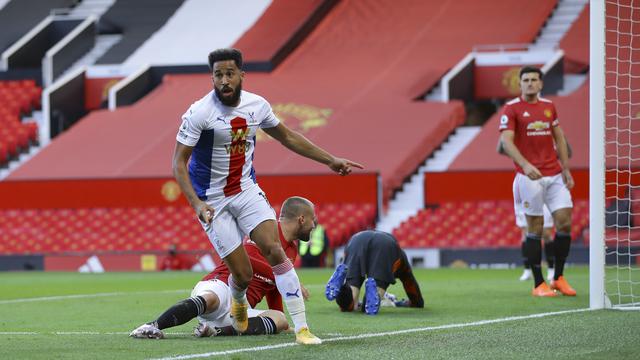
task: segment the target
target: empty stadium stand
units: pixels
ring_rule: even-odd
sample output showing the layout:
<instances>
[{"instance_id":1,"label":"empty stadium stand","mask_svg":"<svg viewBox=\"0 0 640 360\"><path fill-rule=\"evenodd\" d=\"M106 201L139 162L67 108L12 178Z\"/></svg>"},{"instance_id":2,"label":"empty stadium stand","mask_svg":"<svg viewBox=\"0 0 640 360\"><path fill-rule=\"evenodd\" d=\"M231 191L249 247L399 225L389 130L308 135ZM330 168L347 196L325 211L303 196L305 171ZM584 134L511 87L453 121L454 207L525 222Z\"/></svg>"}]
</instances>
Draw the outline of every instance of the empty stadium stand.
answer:
<instances>
[{"instance_id":1,"label":"empty stadium stand","mask_svg":"<svg viewBox=\"0 0 640 360\"><path fill-rule=\"evenodd\" d=\"M441 77L476 45L531 42L554 7L557 0L543 0L536 2L494 1L491 6L475 0L361 2L357 0L274 0L257 22L234 45L245 51L245 61L263 66L271 73L246 73L244 88L268 98L280 119L332 153L363 163L368 171L379 172L385 201L465 118L464 104L458 100L447 103L423 102L421 98ZM196 100L211 90L210 74L166 74L161 84L134 104L112 111L94 110L8 177L12 183L79 181L131 181L149 179L166 181L172 178L170 162L181 114ZM78 197L79 205L38 207L34 204L0 205L0 254L60 254L164 251L168 245L178 242L186 251L211 251L211 246L183 198L170 206L115 205L93 204ZM495 199L478 201L441 201L422 210L393 231L403 247L462 249L513 248L520 246L520 230L515 227L512 201ZM101 64L117 64L152 57L153 52L163 51L160 30L183 5L207 0L118 0L100 20L101 33L122 33L125 38L99 60ZM375 201L329 200L315 201L319 222L325 226L332 247L343 246L353 233L374 226L378 211ZM30 124L15 125L19 115L39 106L38 100L21 94L39 94L40 90L24 82L15 82L10 86L32 90L12 90L7 106L2 105L3 85L0 81L0 167L5 152L10 157L35 138L38 129ZM562 124L574 150L573 167L584 169L588 161L588 83L569 96L553 98L559 110ZM260 134L254 165L260 182L260 175L328 175L329 169L288 151L264 134ZM449 169L456 172L496 170L513 175L513 163L495 153L498 118L496 114ZM580 73L585 67L584 13L563 41L568 48L566 62ZM588 237L588 203L584 200L575 200L572 235L577 242ZM277 198L292 195L284 185ZM478 192L493 184L486 182L473 189ZM16 130L7 136L6 123ZM151 11L150 20L137 15ZM14 115L3 116L6 108ZM527 14L526 20L513 14ZM335 184L323 191L336 190ZM323 190L321 181L313 184ZM134 193L129 187L121 192Z\"/></svg>"},{"instance_id":2,"label":"empty stadium stand","mask_svg":"<svg viewBox=\"0 0 640 360\"><path fill-rule=\"evenodd\" d=\"M393 233L403 247L412 248L418 247L441 248L486 248L519 247L521 242L521 230L515 226L515 220L512 201L482 201L478 202L446 202L435 208L426 208L400 225ZM572 239L581 243L583 230L588 226L588 201L579 200L574 202L572 230Z\"/></svg>"},{"instance_id":3,"label":"empty stadium stand","mask_svg":"<svg viewBox=\"0 0 640 360\"><path fill-rule=\"evenodd\" d=\"M570 29L560 43L560 48L565 51L565 55L564 64L566 73L578 73L586 71L589 65L589 14L590 8L588 4L587 4L576 21L572 25Z\"/></svg>"},{"instance_id":4,"label":"empty stadium stand","mask_svg":"<svg viewBox=\"0 0 640 360\"><path fill-rule=\"evenodd\" d=\"M165 206L157 207L78 208L58 209L8 209L0 210L0 255L45 253L49 254L72 253L88 253L142 251L162 252L171 244L179 243L181 250L211 250L211 245L195 218L193 211L190 207ZM339 203L317 204L316 211L318 219L326 228L332 247L344 244L353 233L372 226L376 215L374 206L369 204ZM280 204L274 207L279 212Z\"/></svg>"},{"instance_id":5,"label":"empty stadium stand","mask_svg":"<svg viewBox=\"0 0 640 360\"><path fill-rule=\"evenodd\" d=\"M16 157L22 152L27 150L30 146L38 141L38 128L35 122L23 123L21 119L21 115L31 113L33 108L40 108L40 102L41 88L36 85L35 81L31 80L15 80L11 81L0 81L0 167L7 164L10 159Z\"/></svg>"},{"instance_id":6,"label":"empty stadium stand","mask_svg":"<svg viewBox=\"0 0 640 360\"><path fill-rule=\"evenodd\" d=\"M440 77L475 45L486 43L531 41L555 4L553 0L522 4L509 1L499 1L491 9L475 0L439 2L410 1L370 3L347 1L339 2L301 45L271 74L247 74L244 87L267 97L274 105L292 106L302 118L292 116L287 121L290 126L303 130L306 136L335 153L364 163L368 170L379 170L383 176L384 194L387 199L403 181L464 119L463 103L426 103L413 100L437 83ZM112 113L94 112L10 176L14 179L149 176L170 176L169 162L179 117L189 104L210 89L209 75L195 76L167 76L165 83L133 106ZM291 153L265 137L256 156L257 174L281 173L292 169L304 173L327 173L326 168ZM100 167L76 167L76 163L88 155L99 158ZM519 18L512 16L513 12L526 12L528 21L524 25ZM312 111L328 115L323 118L303 118ZM79 144L87 150L82 154L68 151ZM50 165L53 158L66 160L53 170ZM136 134L146 133L144 148L140 144ZM503 24L499 27L487 27L486 23ZM112 145L116 137L119 145L116 149ZM438 29L438 36L433 35L433 29Z\"/></svg>"},{"instance_id":7,"label":"empty stadium stand","mask_svg":"<svg viewBox=\"0 0 640 360\"><path fill-rule=\"evenodd\" d=\"M244 60L252 69L260 71L271 71L283 61L310 33L336 4L339 0L310 0L306 1L290 0L274 0L254 25L238 39L234 46L243 50Z\"/></svg>"},{"instance_id":8,"label":"empty stadium stand","mask_svg":"<svg viewBox=\"0 0 640 360\"><path fill-rule=\"evenodd\" d=\"M98 59L97 64L120 64L155 32L159 29L185 0L118 0L100 18L98 29L99 33L104 34L123 34L122 39L107 51L103 56ZM163 49L167 52L171 49Z\"/></svg>"},{"instance_id":9,"label":"empty stadium stand","mask_svg":"<svg viewBox=\"0 0 640 360\"><path fill-rule=\"evenodd\" d=\"M212 49L222 47L229 47L256 23L266 9L270 6L271 0L247 0L231 2L225 2L205 0L186 0L157 31L138 47L132 49L126 60L113 62L120 63L125 67L136 69L147 64L156 65L207 65L207 56ZM261 35L261 45L266 46L277 39L277 34L272 33ZM287 35L291 36L290 26L283 24L282 28ZM294 12L290 16L294 19L300 18L300 14ZM305 4L310 1L299 1L296 3Z\"/></svg>"},{"instance_id":10,"label":"empty stadium stand","mask_svg":"<svg viewBox=\"0 0 640 360\"><path fill-rule=\"evenodd\" d=\"M589 162L589 118L588 113L589 85L586 81L585 84L572 94L567 96L552 96L546 97L555 103L561 126L568 139L573 151L573 155L570 161L572 169L587 169ZM510 170L514 168L511 160L504 156L500 155L496 152L496 147L499 136L498 127L500 112L499 110L483 127L481 132L475 138L452 163L448 170L453 171L463 171Z\"/></svg>"},{"instance_id":11,"label":"empty stadium stand","mask_svg":"<svg viewBox=\"0 0 640 360\"><path fill-rule=\"evenodd\" d=\"M7 3L4 7L0 9L0 24L2 24L2 31L0 31L0 54L7 49L43 19L50 14L51 9L56 8L67 8L78 2L78 0L49 0L45 1L37 0L22 0L16 1L14 0Z\"/></svg>"}]
</instances>

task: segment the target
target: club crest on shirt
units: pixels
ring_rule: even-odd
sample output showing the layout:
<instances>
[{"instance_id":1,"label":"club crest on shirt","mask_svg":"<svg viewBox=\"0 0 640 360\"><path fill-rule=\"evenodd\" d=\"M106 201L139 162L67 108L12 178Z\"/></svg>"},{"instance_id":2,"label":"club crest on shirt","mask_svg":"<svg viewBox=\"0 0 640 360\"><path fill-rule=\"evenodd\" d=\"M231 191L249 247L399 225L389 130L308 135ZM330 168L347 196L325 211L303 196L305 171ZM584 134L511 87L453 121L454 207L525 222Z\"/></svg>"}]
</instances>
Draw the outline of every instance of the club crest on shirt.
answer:
<instances>
[{"instance_id":1,"label":"club crest on shirt","mask_svg":"<svg viewBox=\"0 0 640 360\"><path fill-rule=\"evenodd\" d=\"M530 205L529 202L525 201L523 204L524 209L525 208L529 208Z\"/></svg>"},{"instance_id":2,"label":"club crest on shirt","mask_svg":"<svg viewBox=\"0 0 640 360\"><path fill-rule=\"evenodd\" d=\"M546 109L544 110L544 114L547 118L551 118L552 116L552 111L550 109Z\"/></svg>"}]
</instances>

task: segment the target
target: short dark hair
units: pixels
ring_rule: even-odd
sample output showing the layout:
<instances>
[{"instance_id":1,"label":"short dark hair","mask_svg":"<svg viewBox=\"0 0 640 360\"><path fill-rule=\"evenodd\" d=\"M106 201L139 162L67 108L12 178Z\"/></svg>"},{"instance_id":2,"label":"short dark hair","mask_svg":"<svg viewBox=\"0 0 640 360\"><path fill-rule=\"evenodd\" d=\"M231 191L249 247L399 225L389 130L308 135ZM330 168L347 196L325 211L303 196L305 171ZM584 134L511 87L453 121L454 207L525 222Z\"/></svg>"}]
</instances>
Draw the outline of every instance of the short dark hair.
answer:
<instances>
[{"instance_id":1,"label":"short dark hair","mask_svg":"<svg viewBox=\"0 0 640 360\"><path fill-rule=\"evenodd\" d=\"M208 63L211 71L212 70L214 63L220 61L233 60L236 65L239 69L242 69L243 63L243 58L242 54L238 49L232 48L221 48L213 51L209 53L208 58Z\"/></svg>"},{"instance_id":2,"label":"short dark hair","mask_svg":"<svg viewBox=\"0 0 640 360\"><path fill-rule=\"evenodd\" d=\"M297 196L293 196L285 200L281 208L280 214L280 218L287 219L291 219L295 218L300 215L305 211L313 207L313 203L306 199L302 197Z\"/></svg>"},{"instance_id":3,"label":"short dark hair","mask_svg":"<svg viewBox=\"0 0 640 360\"><path fill-rule=\"evenodd\" d=\"M353 311L355 305L354 303L352 290L349 284L345 283L341 287L336 297L336 302L340 308L341 312L348 312Z\"/></svg>"},{"instance_id":4,"label":"short dark hair","mask_svg":"<svg viewBox=\"0 0 640 360\"><path fill-rule=\"evenodd\" d=\"M522 67L519 73L519 79L522 79L522 76L527 73L536 73L539 75L539 79L541 79L542 81L543 73L539 68L531 66L524 66L526 67Z\"/></svg>"}]
</instances>

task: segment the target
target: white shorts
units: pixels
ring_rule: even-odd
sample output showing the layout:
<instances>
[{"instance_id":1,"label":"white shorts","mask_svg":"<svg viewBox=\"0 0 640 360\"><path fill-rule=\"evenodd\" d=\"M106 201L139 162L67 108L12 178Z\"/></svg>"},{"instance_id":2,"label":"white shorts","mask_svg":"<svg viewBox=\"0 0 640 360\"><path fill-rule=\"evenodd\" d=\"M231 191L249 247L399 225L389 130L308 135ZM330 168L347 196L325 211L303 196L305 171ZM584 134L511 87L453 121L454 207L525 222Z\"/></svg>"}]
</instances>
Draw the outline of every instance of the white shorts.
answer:
<instances>
[{"instance_id":1,"label":"white shorts","mask_svg":"<svg viewBox=\"0 0 640 360\"><path fill-rule=\"evenodd\" d=\"M203 227L220 258L224 258L242 244L242 239L250 234L251 231L261 223L267 220L276 220L275 212L269 203L264 193L257 184L233 196L217 198L212 200L207 200L207 204L214 208L214 217L210 226L200 222Z\"/></svg>"},{"instance_id":2,"label":"white shorts","mask_svg":"<svg viewBox=\"0 0 640 360\"><path fill-rule=\"evenodd\" d=\"M521 206L525 215L536 216L544 216L544 205L546 205L551 213L563 208L572 208L573 206L570 192L565 185L560 174L553 176L549 176L536 180L532 180L520 173L517 173L513 185L514 202L517 206Z\"/></svg>"},{"instance_id":3,"label":"white shorts","mask_svg":"<svg viewBox=\"0 0 640 360\"><path fill-rule=\"evenodd\" d=\"M198 321L202 323L206 323L210 326L221 327L232 325L230 314L231 306L231 292L227 284L222 281L215 279L211 280L201 281L197 283L191 293L191 297L195 297L207 293L214 293L219 299L220 304L217 310L198 316ZM256 317L266 311L264 310L250 309L248 311L248 317Z\"/></svg>"},{"instance_id":4,"label":"white shorts","mask_svg":"<svg viewBox=\"0 0 640 360\"><path fill-rule=\"evenodd\" d=\"M516 224L518 228L523 228L527 226L526 217L523 209L521 205L514 201L514 208ZM552 228L554 225L553 217L546 204L543 208L544 223L543 228Z\"/></svg>"}]
</instances>

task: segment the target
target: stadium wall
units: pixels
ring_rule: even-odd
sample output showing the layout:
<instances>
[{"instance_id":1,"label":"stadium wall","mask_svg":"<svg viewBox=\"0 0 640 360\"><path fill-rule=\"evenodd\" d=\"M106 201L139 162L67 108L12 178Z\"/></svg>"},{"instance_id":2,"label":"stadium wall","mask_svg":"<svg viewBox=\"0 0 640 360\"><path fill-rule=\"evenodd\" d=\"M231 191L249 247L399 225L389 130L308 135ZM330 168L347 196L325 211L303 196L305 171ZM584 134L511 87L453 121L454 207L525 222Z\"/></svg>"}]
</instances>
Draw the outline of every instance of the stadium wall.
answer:
<instances>
[{"instance_id":1,"label":"stadium wall","mask_svg":"<svg viewBox=\"0 0 640 360\"><path fill-rule=\"evenodd\" d=\"M153 90L157 86L162 83L164 75L169 74L190 74L209 73L208 65L187 65L183 66L177 65L175 66L148 66L115 84L109 91L109 109L112 110L119 106L131 105Z\"/></svg>"},{"instance_id":2,"label":"stadium wall","mask_svg":"<svg viewBox=\"0 0 640 360\"><path fill-rule=\"evenodd\" d=\"M0 181L0 208L4 209L117 207L187 206L187 201L181 194L179 187L172 178L148 179L39 180L27 181ZM340 203L345 202L378 204L378 173L356 174L344 177L331 174L323 175L265 175L259 177L259 184L266 193L272 203L281 203L289 196L298 195L306 197L317 203Z\"/></svg>"},{"instance_id":3,"label":"stadium wall","mask_svg":"<svg viewBox=\"0 0 640 360\"><path fill-rule=\"evenodd\" d=\"M512 186L515 173L511 170L495 171L465 171L431 172L425 173L424 184L425 204L438 204L444 202L478 201L487 200L509 200L513 199ZM572 192L573 197L577 199L589 199L589 174L588 169L579 169L572 172L576 185Z\"/></svg>"}]
</instances>

